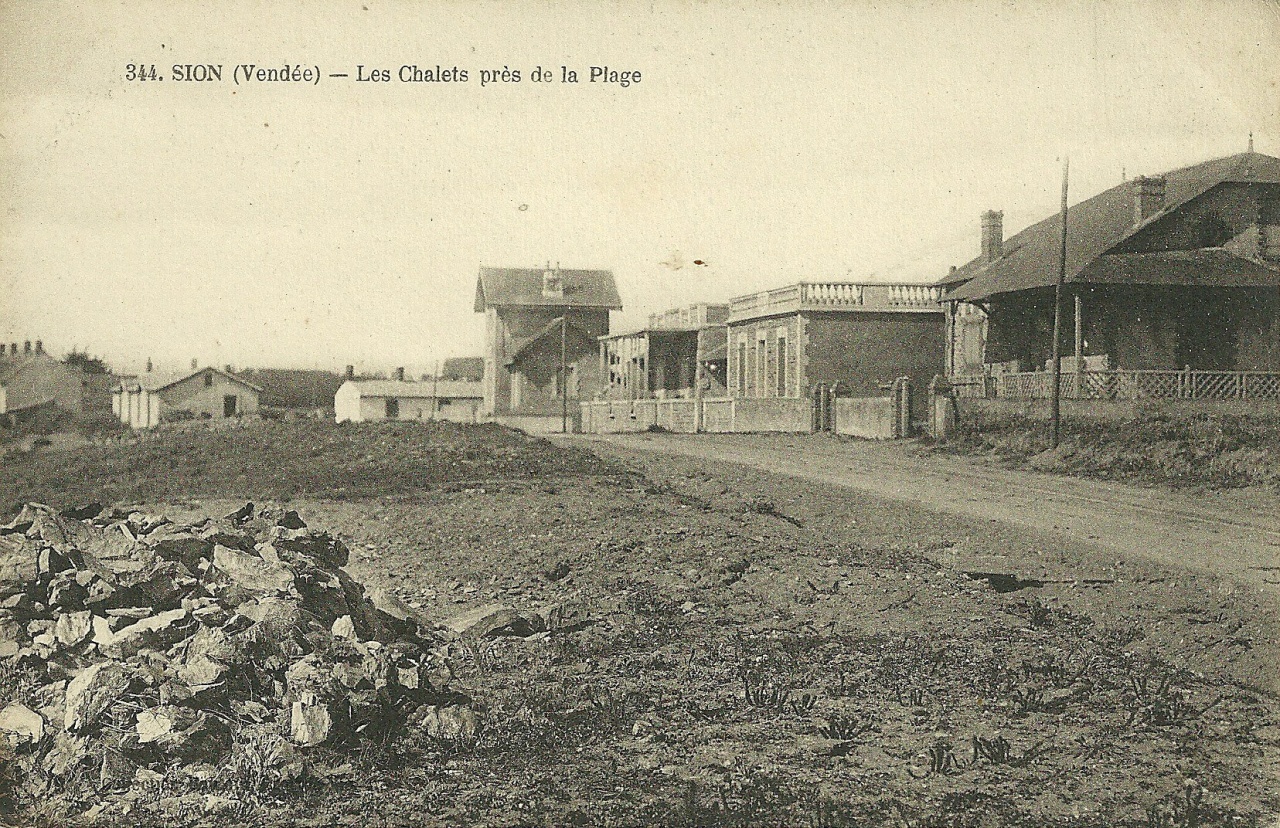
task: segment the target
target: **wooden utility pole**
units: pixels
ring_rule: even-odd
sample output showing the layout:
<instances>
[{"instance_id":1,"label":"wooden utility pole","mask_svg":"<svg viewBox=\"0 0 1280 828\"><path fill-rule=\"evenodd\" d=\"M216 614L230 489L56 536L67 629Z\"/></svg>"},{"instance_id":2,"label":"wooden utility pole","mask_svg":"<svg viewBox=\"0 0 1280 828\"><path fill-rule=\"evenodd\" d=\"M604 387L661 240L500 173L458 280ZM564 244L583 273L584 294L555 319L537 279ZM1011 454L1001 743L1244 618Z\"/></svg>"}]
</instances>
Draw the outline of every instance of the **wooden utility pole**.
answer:
<instances>
[{"instance_id":1,"label":"wooden utility pole","mask_svg":"<svg viewBox=\"0 0 1280 828\"><path fill-rule=\"evenodd\" d=\"M567 426L567 410L568 406L567 387L567 359L566 346L567 310L561 317L560 367L560 388L562 400L562 433L568 433Z\"/></svg>"},{"instance_id":2,"label":"wooden utility pole","mask_svg":"<svg viewBox=\"0 0 1280 828\"><path fill-rule=\"evenodd\" d=\"M440 371L440 362L438 359L435 364L435 369L433 373L432 400L432 414L431 419L436 420L439 410L438 387Z\"/></svg>"},{"instance_id":3,"label":"wooden utility pole","mask_svg":"<svg viewBox=\"0 0 1280 828\"><path fill-rule=\"evenodd\" d=\"M1065 279L1067 246L1068 190L1069 158L1064 158L1061 204L1061 233L1058 271L1054 294L1054 313L1050 399L1051 403L1050 417L1051 439L1051 447L1057 449L1060 439L1061 414L1060 407L1061 360L1062 292Z\"/></svg>"}]
</instances>

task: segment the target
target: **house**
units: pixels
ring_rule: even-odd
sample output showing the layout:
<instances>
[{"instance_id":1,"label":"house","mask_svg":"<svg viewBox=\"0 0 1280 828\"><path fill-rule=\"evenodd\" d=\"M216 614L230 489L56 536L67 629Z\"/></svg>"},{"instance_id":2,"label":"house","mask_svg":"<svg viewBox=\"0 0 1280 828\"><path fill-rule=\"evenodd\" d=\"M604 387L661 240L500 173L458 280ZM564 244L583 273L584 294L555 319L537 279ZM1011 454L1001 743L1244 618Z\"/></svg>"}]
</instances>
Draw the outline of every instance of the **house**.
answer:
<instances>
[{"instance_id":1,"label":"house","mask_svg":"<svg viewBox=\"0 0 1280 828\"><path fill-rule=\"evenodd\" d=\"M53 357L44 350L42 341L37 340L33 349L31 341L25 342L21 353L17 343L11 343L7 350L0 344L0 414L9 415L11 419L26 411L52 404L76 414L82 412L86 392L84 375L78 370Z\"/></svg>"},{"instance_id":2,"label":"house","mask_svg":"<svg viewBox=\"0 0 1280 828\"><path fill-rule=\"evenodd\" d=\"M476 382L482 381L485 373L485 362L484 357L459 357L446 359L441 370L441 379L452 380L464 380Z\"/></svg>"},{"instance_id":3,"label":"house","mask_svg":"<svg viewBox=\"0 0 1280 828\"><path fill-rule=\"evenodd\" d=\"M1280 159L1250 151L1118 185L1069 208L1060 349L1064 370L1076 374L1065 393L1081 396L1191 396L1280 394L1280 379L1267 376L1280 370ZM1044 371L1051 366L1055 286L1058 276L1062 223L1055 214L1005 240L1001 212L983 213L980 255L938 282L946 292L948 371L957 378L984 374L986 379L957 381L967 385L983 384L987 395L1047 396Z\"/></svg>"},{"instance_id":4,"label":"house","mask_svg":"<svg viewBox=\"0 0 1280 828\"><path fill-rule=\"evenodd\" d=\"M728 304L701 304L650 315L648 327L639 330L602 337L600 341L601 367L609 379L602 395L605 399L688 398L698 396L721 397L726 396L725 375L728 360L726 347Z\"/></svg>"},{"instance_id":5,"label":"house","mask_svg":"<svg viewBox=\"0 0 1280 828\"><path fill-rule=\"evenodd\" d=\"M349 380L343 383L334 396L333 404L336 422L352 421L357 422L380 420L449 420L457 422L476 422L484 395L482 385L479 381L438 379L416 382L397 380Z\"/></svg>"},{"instance_id":6,"label":"house","mask_svg":"<svg viewBox=\"0 0 1280 828\"><path fill-rule=\"evenodd\" d=\"M545 268L480 268L474 307L486 319L482 417L505 418L531 428L559 428L562 409L576 418L579 400L589 399L607 383L598 355L598 338L609 333L609 312L622 308L612 272L605 270L560 269L549 265Z\"/></svg>"},{"instance_id":7,"label":"house","mask_svg":"<svg viewBox=\"0 0 1280 828\"><path fill-rule=\"evenodd\" d=\"M113 393L112 412L124 423L134 428L150 427L170 419L219 419L254 414L258 411L261 387L227 371L211 367L206 367L185 373L171 374L148 372L136 377L123 379Z\"/></svg>"},{"instance_id":8,"label":"house","mask_svg":"<svg viewBox=\"0 0 1280 828\"><path fill-rule=\"evenodd\" d=\"M881 397L897 378L911 377L914 402L922 402L930 379L943 371L945 344L941 289L931 285L839 282L804 282L732 299L727 324L727 385L731 398L808 398L819 383L835 387L838 397Z\"/></svg>"},{"instance_id":9,"label":"house","mask_svg":"<svg viewBox=\"0 0 1280 828\"><path fill-rule=\"evenodd\" d=\"M331 409L337 391L343 381L343 377L331 371L302 369L277 369L265 368L244 370L238 373L238 377L262 388L258 403L265 408L291 409L311 412Z\"/></svg>"}]
</instances>

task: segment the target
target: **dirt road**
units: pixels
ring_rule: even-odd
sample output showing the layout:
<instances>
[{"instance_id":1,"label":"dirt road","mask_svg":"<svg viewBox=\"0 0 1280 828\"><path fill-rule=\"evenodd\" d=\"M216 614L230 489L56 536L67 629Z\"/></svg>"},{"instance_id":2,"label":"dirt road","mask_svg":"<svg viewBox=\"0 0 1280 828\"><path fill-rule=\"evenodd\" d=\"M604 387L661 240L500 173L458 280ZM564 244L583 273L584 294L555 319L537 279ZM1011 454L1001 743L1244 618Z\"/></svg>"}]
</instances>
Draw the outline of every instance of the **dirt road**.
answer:
<instances>
[{"instance_id":1,"label":"dirt road","mask_svg":"<svg viewBox=\"0 0 1280 828\"><path fill-rule=\"evenodd\" d=\"M587 435L579 438L633 449L730 462L804 479L819 481L922 505L936 510L1053 532L1125 555L1134 555L1247 583L1280 597L1280 496L1252 491L1198 492L1139 487L1007 469L978 460L913 454L909 445L838 441L830 438L792 435L707 435L639 434L631 435Z\"/></svg>"}]
</instances>

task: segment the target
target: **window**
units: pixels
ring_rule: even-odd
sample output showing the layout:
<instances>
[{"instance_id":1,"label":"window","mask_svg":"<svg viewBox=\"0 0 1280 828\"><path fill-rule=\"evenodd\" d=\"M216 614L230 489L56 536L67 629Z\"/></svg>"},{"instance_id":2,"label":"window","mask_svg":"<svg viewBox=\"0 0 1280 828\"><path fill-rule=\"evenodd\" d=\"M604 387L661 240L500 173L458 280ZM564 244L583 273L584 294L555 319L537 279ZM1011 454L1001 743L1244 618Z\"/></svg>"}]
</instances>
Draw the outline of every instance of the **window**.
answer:
<instances>
[{"instance_id":1,"label":"window","mask_svg":"<svg viewBox=\"0 0 1280 828\"><path fill-rule=\"evenodd\" d=\"M745 341L739 341L738 345L737 354L736 378L737 380L737 395L740 397L746 397L746 378L747 374L746 357L747 352Z\"/></svg>"},{"instance_id":2,"label":"window","mask_svg":"<svg viewBox=\"0 0 1280 828\"><path fill-rule=\"evenodd\" d=\"M399 416L399 400L394 398L389 398L385 400L385 417L388 419L397 419Z\"/></svg>"},{"instance_id":3,"label":"window","mask_svg":"<svg viewBox=\"0 0 1280 828\"><path fill-rule=\"evenodd\" d=\"M223 417L233 417L237 415L238 407L238 401L236 395L226 395L224 398L224 406Z\"/></svg>"},{"instance_id":4,"label":"window","mask_svg":"<svg viewBox=\"0 0 1280 828\"><path fill-rule=\"evenodd\" d=\"M768 356L766 340L762 337L757 341L756 373L756 378L755 397L764 397L768 395L767 390L767 362Z\"/></svg>"},{"instance_id":5,"label":"window","mask_svg":"<svg viewBox=\"0 0 1280 828\"><path fill-rule=\"evenodd\" d=\"M780 334L777 340L777 397L783 397L787 396L787 355L786 349L787 341L785 335Z\"/></svg>"}]
</instances>

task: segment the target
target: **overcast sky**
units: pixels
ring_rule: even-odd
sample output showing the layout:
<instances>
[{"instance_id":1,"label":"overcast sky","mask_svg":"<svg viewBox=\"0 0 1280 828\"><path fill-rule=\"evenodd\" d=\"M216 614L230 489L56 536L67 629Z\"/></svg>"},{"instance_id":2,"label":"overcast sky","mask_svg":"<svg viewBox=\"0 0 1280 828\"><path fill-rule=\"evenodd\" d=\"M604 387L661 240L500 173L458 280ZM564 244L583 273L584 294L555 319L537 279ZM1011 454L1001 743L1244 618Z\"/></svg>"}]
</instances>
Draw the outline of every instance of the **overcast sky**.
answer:
<instances>
[{"instance_id":1,"label":"overcast sky","mask_svg":"<svg viewBox=\"0 0 1280 828\"><path fill-rule=\"evenodd\" d=\"M120 2L18 3L0 5L0 340L43 339L50 351L87 350L128 371L152 357L160 368L199 364L425 370L438 359L480 352L484 324L472 308L478 265L596 267L614 270L625 307L613 329L641 324L649 312L695 301L716 301L802 279L932 281L977 254L980 211L1003 208L1008 235L1056 209L1063 153L1071 154L1072 203L1133 177L1244 151L1251 130L1257 151L1280 155L1280 7L1264 2L1035 3L590 3L226 2L215 4ZM392 83L323 78L319 84L235 85L234 64L282 65L286 62L335 72L389 68ZM403 64L466 68L466 84L402 84L395 77ZM223 83L176 83L172 63L222 63ZM591 65L642 72L630 87L586 82ZM532 83L528 73L536 66L577 68L582 84ZM479 86L480 69L520 69L521 83ZM164 82L126 82L127 63L155 64Z\"/></svg>"}]
</instances>

